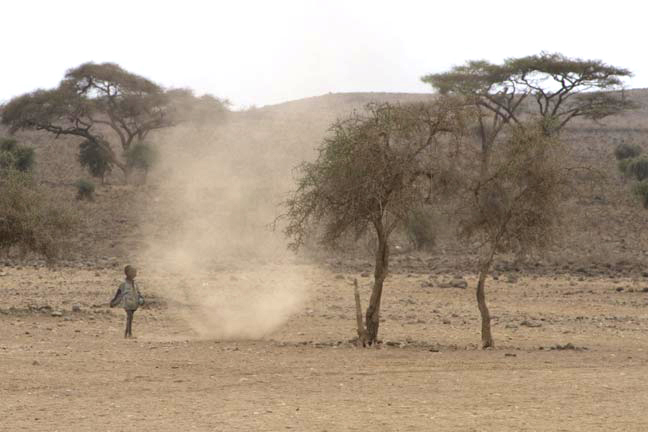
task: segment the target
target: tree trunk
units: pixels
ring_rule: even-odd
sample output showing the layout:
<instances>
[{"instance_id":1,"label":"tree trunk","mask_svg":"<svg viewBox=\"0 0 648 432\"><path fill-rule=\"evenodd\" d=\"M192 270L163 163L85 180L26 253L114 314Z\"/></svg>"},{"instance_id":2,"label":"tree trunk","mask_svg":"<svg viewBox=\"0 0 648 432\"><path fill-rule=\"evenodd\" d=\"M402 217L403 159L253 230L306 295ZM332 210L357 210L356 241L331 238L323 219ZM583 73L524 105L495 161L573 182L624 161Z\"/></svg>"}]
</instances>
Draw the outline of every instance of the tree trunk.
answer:
<instances>
[{"instance_id":1,"label":"tree trunk","mask_svg":"<svg viewBox=\"0 0 648 432\"><path fill-rule=\"evenodd\" d=\"M366 345L366 339L367 341L366 332L362 317L361 303L360 298L357 279L354 279L354 292L356 311L356 319L358 338L359 342L364 348Z\"/></svg>"},{"instance_id":2,"label":"tree trunk","mask_svg":"<svg viewBox=\"0 0 648 432\"><path fill-rule=\"evenodd\" d=\"M479 278L476 291L476 296L482 322L481 331L481 338L482 348L494 347L494 343L491 332L491 326L489 309L486 304L485 293L485 282L490 266L490 261L489 263L483 264L480 269Z\"/></svg>"},{"instance_id":3,"label":"tree trunk","mask_svg":"<svg viewBox=\"0 0 648 432\"><path fill-rule=\"evenodd\" d=\"M374 344L377 340L379 326L381 298L382 294L383 284L388 272L389 248L386 235L384 229L381 224L377 224L376 228L378 240L378 246L376 254L374 277L374 283L365 319L366 324L367 342L369 345Z\"/></svg>"},{"instance_id":4,"label":"tree trunk","mask_svg":"<svg viewBox=\"0 0 648 432\"><path fill-rule=\"evenodd\" d=\"M478 282L476 289L476 298L481 317L481 341L482 349L493 347L494 343L491 332L491 320L489 310L486 303L485 292L485 283L494 254L494 249L492 249L489 255L483 258L480 266ZM489 173L491 155L491 151L496 135L486 130L480 119L482 143L481 149L480 178L480 184L482 185L486 183Z\"/></svg>"}]
</instances>

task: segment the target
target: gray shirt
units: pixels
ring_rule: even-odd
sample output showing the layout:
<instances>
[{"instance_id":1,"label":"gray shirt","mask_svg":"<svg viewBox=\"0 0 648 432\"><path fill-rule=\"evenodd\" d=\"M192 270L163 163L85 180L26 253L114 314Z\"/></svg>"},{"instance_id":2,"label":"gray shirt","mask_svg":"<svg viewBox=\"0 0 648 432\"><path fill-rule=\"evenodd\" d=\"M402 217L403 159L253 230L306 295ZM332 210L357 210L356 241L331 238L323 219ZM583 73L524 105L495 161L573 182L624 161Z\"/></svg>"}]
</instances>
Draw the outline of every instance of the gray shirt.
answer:
<instances>
[{"instance_id":1,"label":"gray shirt","mask_svg":"<svg viewBox=\"0 0 648 432\"><path fill-rule=\"evenodd\" d=\"M134 311L138 309L142 297L136 284L135 281L130 281L127 279L122 283L120 284L119 289L115 298L113 301L115 305L120 304L124 309Z\"/></svg>"}]
</instances>

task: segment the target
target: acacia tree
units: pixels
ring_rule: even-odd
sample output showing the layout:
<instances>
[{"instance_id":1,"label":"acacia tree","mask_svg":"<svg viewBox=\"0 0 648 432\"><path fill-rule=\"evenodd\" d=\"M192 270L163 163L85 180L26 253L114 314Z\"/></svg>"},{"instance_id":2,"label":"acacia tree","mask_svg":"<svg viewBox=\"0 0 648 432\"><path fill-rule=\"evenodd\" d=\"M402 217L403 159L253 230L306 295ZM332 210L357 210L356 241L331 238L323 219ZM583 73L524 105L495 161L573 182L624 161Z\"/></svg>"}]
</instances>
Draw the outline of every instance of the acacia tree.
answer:
<instances>
[{"instance_id":1,"label":"acacia tree","mask_svg":"<svg viewBox=\"0 0 648 432\"><path fill-rule=\"evenodd\" d=\"M426 75L421 79L440 93L462 96L466 103L477 108L477 130L481 143L482 170L487 170L491 150L499 134L507 124L523 125L527 115L540 117L546 135L557 134L570 121L578 117L599 120L635 107L634 103L626 98L623 92L611 92L622 89L622 79L632 75L629 70L608 65L601 61L570 58L558 53L543 53L537 55L506 59L503 64L494 64L487 61L469 61L446 72ZM536 103L530 106L526 101L534 98Z\"/></svg>"},{"instance_id":2,"label":"acacia tree","mask_svg":"<svg viewBox=\"0 0 648 432\"><path fill-rule=\"evenodd\" d=\"M112 163L125 170L125 165L121 163L108 142L104 140L93 118L98 114L95 104L90 100L81 96L69 85L62 83L58 88L50 90L38 90L15 98L2 107L2 124L9 126L11 134L22 129L42 130L55 134L56 136L69 135L80 137L94 146L101 147Z\"/></svg>"},{"instance_id":3,"label":"acacia tree","mask_svg":"<svg viewBox=\"0 0 648 432\"><path fill-rule=\"evenodd\" d=\"M96 64L91 62L69 70L57 88L49 90L38 90L12 99L2 109L2 123L10 127L11 132L23 129L43 130L57 135L69 135L83 137L86 149L105 157L104 165L116 165L128 176L130 166L117 156L104 132L112 131L123 153L128 151L135 140L143 141L151 131L172 126L191 117L193 111L218 115L226 111L227 102L213 97L196 98L190 90L182 89L165 90L157 84L143 77L127 71L113 63ZM212 109L206 111L205 106Z\"/></svg>"},{"instance_id":4,"label":"acacia tree","mask_svg":"<svg viewBox=\"0 0 648 432\"><path fill-rule=\"evenodd\" d=\"M440 139L443 134L457 134L461 122L453 104L444 99L432 104L395 105L387 104L369 104L364 115L356 113L345 119L335 122L321 145L317 160L300 165L296 190L285 204L287 224L285 234L291 238L291 247L297 249L314 229L321 228L319 240L326 245L333 245L347 232L358 236L371 228L377 240L375 255L374 280L371 295L365 316L364 343L373 344L377 341L383 285L389 270L390 236L396 227L406 219L415 203L424 199L426 188L422 183L441 182L443 178L443 162L445 158Z\"/></svg>"},{"instance_id":5,"label":"acacia tree","mask_svg":"<svg viewBox=\"0 0 648 432\"><path fill-rule=\"evenodd\" d=\"M484 61L469 61L464 65L455 67L448 72L423 76L422 81L428 83L442 95L455 95L463 98L466 104L475 109L476 133L481 145L480 158L480 169L484 171L488 169L492 148L499 134L506 125L511 122L518 122L516 113L528 94L515 91L515 83L505 67Z\"/></svg>"},{"instance_id":6,"label":"acacia tree","mask_svg":"<svg viewBox=\"0 0 648 432\"><path fill-rule=\"evenodd\" d=\"M543 142L536 136L539 129L546 138L557 137L567 123L578 117L597 120L634 108L635 104L625 98L623 92L610 92L621 88L623 78L631 76L629 70L608 65L599 60L572 59L559 54L542 53L534 56L507 59L503 64L498 65L483 61L470 61L447 72L424 76L422 80L432 85L439 93L460 96L466 105L473 107L476 113L476 135L480 145L474 156L479 166L463 171L478 173L471 188L472 213L488 214L488 203L500 201L509 203L505 189L477 186L493 184L493 175L501 170L490 166L495 153L505 154L511 143L511 136L532 149ZM466 233L481 233L489 246L481 255L476 296L482 319L482 347L493 346L490 331L490 318L485 299L484 283L494 255L511 232L509 218L482 219L482 224L467 224ZM542 162L523 157L523 151L518 161L509 161L523 173L524 169L534 170L534 164ZM525 229L532 233L535 227L517 223L514 236L522 239L526 238ZM514 172L505 171L495 177L501 178L514 176ZM522 204L525 200L513 200L512 203ZM520 165L520 161L530 165L526 168ZM529 134L526 138L520 138L523 132ZM542 210L549 214L551 209L546 207ZM502 133L510 127L503 139ZM549 173L541 170L536 174Z\"/></svg>"},{"instance_id":7,"label":"acacia tree","mask_svg":"<svg viewBox=\"0 0 648 432\"><path fill-rule=\"evenodd\" d=\"M510 81L516 84L515 91L532 95L536 103L536 114L542 118L542 131L547 135L558 134L564 126L574 118L581 117L593 120L599 120L612 115L619 114L629 109L635 108L636 104L626 98L623 90L613 94L612 90L622 90L622 79L633 75L628 69L611 66L599 60L585 60L577 58L569 58L559 53L542 53L538 55L507 59L504 66L508 73Z\"/></svg>"},{"instance_id":8,"label":"acacia tree","mask_svg":"<svg viewBox=\"0 0 648 432\"><path fill-rule=\"evenodd\" d=\"M124 152L128 151L135 138L142 140L153 130L168 127L175 124L171 110L169 97L162 87L145 78L126 71L116 64L112 63L97 64L89 62L67 71L63 84L72 87L77 95L86 100L93 102L95 112L91 119L93 123L106 125L113 130L118 137L121 146Z\"/></svg>"},{"instance_id":9,"label":"acacia tree","mask_svg":"<svg viewBox=\"0 0 648 432\"><path fill-rule=\"evenodd\" d=\"M485 296L485 283L496 254L502 252L526 252L544 247L549 244L559 220L559 206L569 171L559 163L564 152L560 140L545 135L541 125L537 124L516 126L509 137L496 148L488 172L469 176L471 170L467 170L465 189L467 193L459 212L460 234L466 239L477 240L480 248L478 279L476 296L481 318L481 340L483 348L492 347L494 343L490 325L490 315Z\"/></svg>"}]
</instances>

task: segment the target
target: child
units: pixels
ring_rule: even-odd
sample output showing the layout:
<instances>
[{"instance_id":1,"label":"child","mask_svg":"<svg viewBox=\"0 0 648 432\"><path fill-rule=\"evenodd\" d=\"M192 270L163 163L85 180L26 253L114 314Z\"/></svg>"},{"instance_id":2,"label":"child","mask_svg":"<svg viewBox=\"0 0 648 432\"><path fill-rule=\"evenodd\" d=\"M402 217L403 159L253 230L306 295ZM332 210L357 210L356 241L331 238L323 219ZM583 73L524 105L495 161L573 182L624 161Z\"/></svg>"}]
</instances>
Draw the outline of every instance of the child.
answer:
<instances>
[{"instance_id":1,"label":"child","mask_svg":"<svg viewBox=\"0 0 648 432\"><path fill-rule=\"evenodd\" d=\"M125 338L132 337L132 324L134 312L138 309L139 306L144 304L144 300L134 280L137 274L137 269L129 265L127 265L124 270L126 277L125 281L121 283L118 290L110 303L111 308L121 304L125 309L127 316L125 334Z\"/></svg>"}]
</instances>

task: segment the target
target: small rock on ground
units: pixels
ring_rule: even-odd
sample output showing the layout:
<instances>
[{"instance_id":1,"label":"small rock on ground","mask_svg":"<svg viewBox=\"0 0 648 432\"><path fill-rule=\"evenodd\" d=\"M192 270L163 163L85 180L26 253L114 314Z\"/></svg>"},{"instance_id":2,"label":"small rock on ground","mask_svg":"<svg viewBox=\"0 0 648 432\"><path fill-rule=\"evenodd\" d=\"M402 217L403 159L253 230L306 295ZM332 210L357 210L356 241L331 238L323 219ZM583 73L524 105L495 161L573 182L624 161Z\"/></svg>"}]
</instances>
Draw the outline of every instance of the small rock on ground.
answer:
<instances>
[{"instance_id":1,"label":"small rock on ground","mask_svg":"<svg viewBox=\"0 0 648 432\"><path fill-rule=\"evenodd\" d=\"M542 324L526 320L525 320L520 323L521 326L531 327L532 328L541 327L542 325Z\"/></svg>"}]
</instances>

